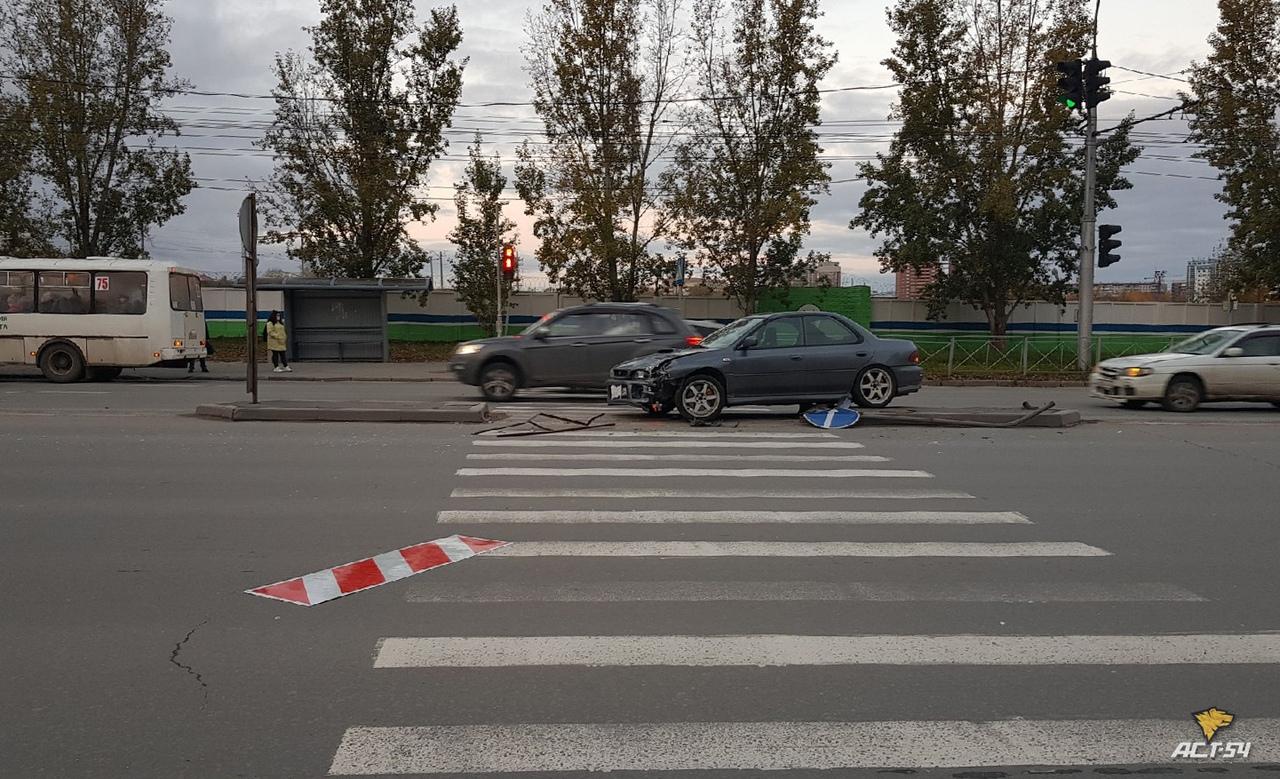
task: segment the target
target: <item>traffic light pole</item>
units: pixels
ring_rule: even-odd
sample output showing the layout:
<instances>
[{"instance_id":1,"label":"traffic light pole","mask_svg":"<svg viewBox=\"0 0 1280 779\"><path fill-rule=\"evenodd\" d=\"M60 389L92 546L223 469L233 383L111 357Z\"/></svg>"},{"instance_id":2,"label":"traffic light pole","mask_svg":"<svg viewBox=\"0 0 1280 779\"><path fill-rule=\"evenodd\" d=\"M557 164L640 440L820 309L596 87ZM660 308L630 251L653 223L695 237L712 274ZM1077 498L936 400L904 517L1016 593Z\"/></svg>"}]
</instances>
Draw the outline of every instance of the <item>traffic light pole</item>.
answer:
<instances>
[{"instance_id":1,"label":"traffic light pole","mask_svg":"<svg viewBox=\"0 0 1280 779\"><path fill-rule=\"evenodd\" d=\"M500 247L496 260L495 271L496 290L495 305L495 337L500 337L505 334L501 331L502 313L502 291L503 269L503 251Z\"/></svg>"},{"instance_id":2,"label":"traffic light pole","mask_svg":"<svg viewBox=\"0 0 1280 779\"><path fill-rule=\"evenodd\" d=\"M1091 349L1093 313L1095 241L1097 221L1095 203L1098 126L1097 107L1091 104L1088 109L1086 144L1086 171L1079 265L1078 322L1078 368L1083 371L1091 369Z\"/></svg>"}]
</instances>

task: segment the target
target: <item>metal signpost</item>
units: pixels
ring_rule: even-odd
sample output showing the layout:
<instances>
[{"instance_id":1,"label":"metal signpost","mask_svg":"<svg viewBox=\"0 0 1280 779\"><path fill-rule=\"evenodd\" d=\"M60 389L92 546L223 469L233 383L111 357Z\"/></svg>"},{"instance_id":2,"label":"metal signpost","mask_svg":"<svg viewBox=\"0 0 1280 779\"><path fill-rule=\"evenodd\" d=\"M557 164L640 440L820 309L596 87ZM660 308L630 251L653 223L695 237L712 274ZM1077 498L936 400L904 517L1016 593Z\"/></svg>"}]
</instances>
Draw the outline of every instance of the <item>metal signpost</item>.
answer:
<instances>
[{"instance_id":1,"label":"metal signpost","mask_svg":"<svg viewBox=\"0 0 1280 779\"><path fill-rule=\"evenodd\" d=\"M239 214L239 225L244 257L244 275L246 286L246 298L245 313L247 340L247 390L251 395L253 404L258 404L258 386L256 344L257 307L256 290L257 258L256 254L257 236L256 194L250 193L243 202Z\"/></svg>"}]
</instances>

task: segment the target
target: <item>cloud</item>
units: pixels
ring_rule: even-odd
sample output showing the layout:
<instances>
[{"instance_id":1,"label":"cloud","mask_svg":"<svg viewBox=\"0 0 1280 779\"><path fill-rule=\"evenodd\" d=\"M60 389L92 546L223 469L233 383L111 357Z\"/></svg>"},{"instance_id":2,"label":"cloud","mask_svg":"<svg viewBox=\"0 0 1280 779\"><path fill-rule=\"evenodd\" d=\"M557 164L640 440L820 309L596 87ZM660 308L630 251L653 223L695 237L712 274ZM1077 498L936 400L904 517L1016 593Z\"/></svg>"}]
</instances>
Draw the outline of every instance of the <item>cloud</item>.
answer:
<instances>
[{"instance_id":1,"label":"cloud","mask_svg":"<svg viewBox=\"0 0 1280 779\"><path fill-rule=\"evenodd\" d=\"M184 96L173 102L174 115L185 124L183 145L226 149L219 157L205 152L192 157L196 173L205 187L187 198L187 212L154 232L149 247L155 255L210 271L235 272L240 265L235 215L244 192L215 190L208 187L242 188L244 179L262 179L272 170L270 157L252 149L252 140L272 117L270 100ZM1190 150L1174 141L1186 133L1185 122L1148 123L1150 153L1131 167L1134 190L1118 193L1119 208L1103 218L1124 227L1121 263L1099 273L1102 280L1137 279L1163 267L1179 277L1188 258L1207 255L1226 234L1222 206L1213 199L1217 183L1182 176L1214 176L1208 165L1153 157L1188 158ZM222 2L172 2L174 73L209 91L267 94L273 86L271 67L276 51L306 48L309 39L302 28L319 20L316 0L222 0ZM1099 49L1117 65L1159 73L1173 73L1208 53L1205 41L1217 20L1216 4L1205 0L1130 0L1103 5ZM469 57L463 102L528 102L530 93L523 68L524 17L533 4L524 0L490 0L458 4L465 37L460 54ZM459 109L453 124L449 157L432 166L427 196L444 198L436 221L411 228L429 249L450 249L445 236L452 227L452 185L464 168L465 149L475 128L485 130L487 146L502 153L510 176L514 149L525 136L536 140L541 124L528 106ZM840 58L822 85L826 88L888 84L891 79L880 63L894 44L884 16L885 3L824 0L820 30L835 46ZM886 121L895 90L830 92L824 96L822 137L833 180L855 177L858 159L885 149L894 126ZM870 278L877 273L876 242L863 232L847 229L864 186L856 182L834 185L815 207L811 248L831 253L849 273ZM1113 71L1116 90L1173 96L1180 82ZM1117 120L1131 110L1142 116L1170 107L1171 101L1119 94L1105 106L1104 117ZM520 203L514 199L507 212L521 224L522 256L530 266L534 241ZM263 267L289 267L278 247L263 249ZM419 21L437 3L417 2Z\"/></svg>"}]
</instances>

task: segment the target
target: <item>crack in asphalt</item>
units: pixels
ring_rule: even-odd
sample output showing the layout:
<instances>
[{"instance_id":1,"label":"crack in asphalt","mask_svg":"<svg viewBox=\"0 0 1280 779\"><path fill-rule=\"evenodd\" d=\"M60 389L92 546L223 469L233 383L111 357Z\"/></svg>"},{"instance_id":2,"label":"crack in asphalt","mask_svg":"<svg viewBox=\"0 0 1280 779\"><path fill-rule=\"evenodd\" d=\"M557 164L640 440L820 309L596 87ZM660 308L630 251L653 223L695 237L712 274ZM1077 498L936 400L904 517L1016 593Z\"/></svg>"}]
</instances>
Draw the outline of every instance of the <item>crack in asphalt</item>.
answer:
<instances>
[{"instance_id":1,"label":"crack in asphalt","mask_svg":"<svg viewBox=\"0 0 1280 779\"><path fill-rule=\"evenodd\" d=\"M1227 455L1232 457L1245 459L1256 463L1260 463L1271 467L1280 469L1280 464L1260 457L1235 451L1224 449L1183 438L1183 442L1193 446L1220 454Z\"/></svg>"},{"instance_id":2,"label":"crack in asphalt","mask_svg":"<svg viewBox=\"0 0 1280 779\"><path fill-rule=\"evenodd\" d=\"M169 660L175 666L185 671L194 678L200 685L202 689L204 700L202 707L207 704L209 687L200 673L196 671L190 666L179 661L178 657L182 649L190 640L196 631L201 627L209 623L207 618L191 629L182 640L177 643L171 653Z\"/></svg>"}]
</instances>

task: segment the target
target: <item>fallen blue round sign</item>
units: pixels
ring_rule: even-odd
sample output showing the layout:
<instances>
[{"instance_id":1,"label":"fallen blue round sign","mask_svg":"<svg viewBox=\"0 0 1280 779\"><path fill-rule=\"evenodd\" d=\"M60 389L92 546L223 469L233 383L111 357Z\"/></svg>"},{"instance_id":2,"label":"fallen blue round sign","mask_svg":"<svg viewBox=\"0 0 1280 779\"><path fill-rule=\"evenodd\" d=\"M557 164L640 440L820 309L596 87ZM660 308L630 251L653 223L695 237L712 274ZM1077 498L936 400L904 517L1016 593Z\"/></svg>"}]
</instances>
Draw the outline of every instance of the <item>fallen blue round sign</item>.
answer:
<instances>
[{"instance_id":1,"label":"fallen blue round sign","mask_svg":"<svg viewBox=\"0 0 1280 779\"><path fill-rule=\"evenodd\" d=\"M813 426L824 429L841 429L848 428L856 424L860 419L860 414L856 409L837 408L831 409L821 409L808 412L802 416Z\"/></svg>"}]
</instances>

